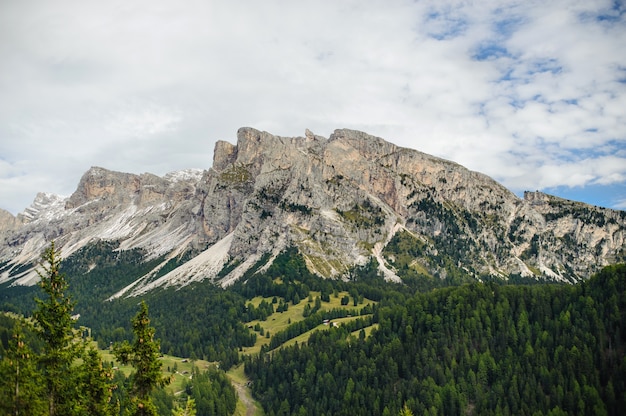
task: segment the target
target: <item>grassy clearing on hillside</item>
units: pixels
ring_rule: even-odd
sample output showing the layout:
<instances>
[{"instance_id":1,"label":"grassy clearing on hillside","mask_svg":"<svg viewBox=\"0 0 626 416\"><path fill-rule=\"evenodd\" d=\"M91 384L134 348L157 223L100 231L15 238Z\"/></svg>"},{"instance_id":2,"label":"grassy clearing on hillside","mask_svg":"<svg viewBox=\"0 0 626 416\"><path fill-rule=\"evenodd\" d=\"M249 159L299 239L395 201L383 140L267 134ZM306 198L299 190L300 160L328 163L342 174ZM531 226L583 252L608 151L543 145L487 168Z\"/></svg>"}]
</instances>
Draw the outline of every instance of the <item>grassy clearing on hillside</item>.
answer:
<instances>
[{"instance_id":1,"label":"grassy clearing on hillside","mask_svg":"<svg viewBox=\"0 0 626 416\"><path fill-rule=\"evenodd\" d=\"M321 292L311 292L311 296L302 300L296 305L290 303L287 311L274 313L265 320L254 320L246 323L251 332L257 323L263 328L264 335L269 332L270 338L257 332L257 341L254 346L242 349L242 354L259 354L262 345L268 345L273 335L287 328L290 324L303 320L303 312L306 304L313 308L316 298L321 296ZM164 375L172 376L172 381L166 389L173 394L177 394L183 390L184 381L189 379L194 365L202 371L218 364L202 360L193 361L169 355L163 355L160 359ZM244 375L243 364L232 368L226 373L237 391L239 398L235 415L248 415L251 408L254 415L263 415L263 411L260 405L252 397L248 385L249 379ZM347 305L341 305L341 299L349 293L341 292L336 295L330 295L330 302L322 302L320 311L328 311L334 309L360 309L369 304L375 304L370 300L366 299L355 307L352 297ZM100 350L103 362L110 364L127 376L131 374L133 370L132 366L120 364L115 358L110 350ZM313 332L319 330L326 330L331 327L320 322L317 327L286 342L283 346L306 342ZM267 303L272 301L273 297L263 298L259 296L252 299L250 303L257 307L264 299ZM358 319L359 315L350 317L333 319L336 324ZM376 324L364 329L368 336ZM352 334L358 337L358 331Z\"/></svg>"},{"instance_id":2,"label":"grassy clearing on hillside","mask_svg":"<svg viewBox=\"0 0 626 416\"><path fill-rule=\"evenodd\" d=\"M189 379L193 365L201 370L205 370L212 366L217 365L204 360L197 360L193 361L188 359L167 355L163 355L159 360L162 366L162 373L168 376L172 376L172 382L165 388L169 391L175 394L183 390L183 385L184 381ZM110 350L99 350L104 363L112 364L113 368L124 373L127 376L133 372L133 367L129 365L123 365L117 361Z\"/></svg>"},{"instance_id":3,"label":"grassy clearing on hillside","mask_svg":"<svg viewBox=\"0 0 626 416\"><path fill-rule=\"evenodd\" d=\"M333 319L331 323L327 324L322 323L316 327L296 337L289 340L283 344L278 348L294 345L297 343L300 344L307 342L311 334L316 331L323 330L328 330L333 323L340 326L343 323L351 321L359 318L362 316L352 316L354 317L339 318ZM375 324L368 327L364 328L366 337L370 335L372 330L378 326L378 324ZM351 333L352 336L358 337L360 330Z\"/></svg>"},{"instance_id":4,"label":"grassy clearing on hillside","mask_svg":"<svg viewBox=\"0 0 626 416\"><path fill-rule=\"evenodd\" d=\"M287 311L274 313L265 320L255 320L245 323L252 332L254 328L258 323L263 329L263 336L257 331L257 340L254 346L243 348L241 352L246 355L255 354L259 354L262 345L269 345L271 337L278 332L287 328L291 324L303 320L303 312L306 304L313 306L316 297L321 296L320 292L316 292L310 291L310 297L304 299L296 305L290 303ZM376 302L366 299L355 307L351 297L348 305L341 305L341 298L348 295L348 292L339 292L337 296L331 294L329 302L322 302L321 311L336 309L360 309L369 304L375 304ZM298 343L306 342L313 331L326 329L329 327L320 322L319 326L287 342L283 345L293 345L297 339ZM254 298L250 301L254 306L258 306L262 301L271 302L273 297L264 298L259 296ZM344 318L333 320L336 322L352 320L356 319L360 316ZM313 298L313 302L308 300ZM269 337L266 336L269 331Z\"/></svg>"}]
</instances>

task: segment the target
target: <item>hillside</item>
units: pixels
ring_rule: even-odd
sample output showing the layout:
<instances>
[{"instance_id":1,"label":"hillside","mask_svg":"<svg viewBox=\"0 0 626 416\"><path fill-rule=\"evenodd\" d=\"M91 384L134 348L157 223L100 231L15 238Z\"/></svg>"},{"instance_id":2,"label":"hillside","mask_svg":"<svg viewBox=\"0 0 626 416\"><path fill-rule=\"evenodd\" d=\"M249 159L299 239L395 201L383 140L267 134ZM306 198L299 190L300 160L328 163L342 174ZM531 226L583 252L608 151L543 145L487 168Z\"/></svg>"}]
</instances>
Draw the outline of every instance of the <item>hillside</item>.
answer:
<instances>
[{"instance_id":1,"label":"hillside","mask_svg":"<svg viewBox=\"0 0 626 416\"><path fill-rule=\"evenodd\" d=\"M379 327L368 337L356 337L342 327L316 333L303 343L246 359L245 373L251 377L254 395L260 400L267 414L332 415L360 414L377 415L397 415L404 406L415 414L450 415L621 415L626 404L626 360L626 264L606 268L590 280L576 285L507 286L477 283L417 294L381 309L374 315Z\"/></svg>"},{"instance_id":2,"label":"hillside","mask_svg":"<svg viewBox=\"0 0 626 416\"><path fill-rule=\"evenodd\" d=\"M626 333L626 265L605 267L598 275L573 285L557 284L512 285L498 279L488 283L478 282L423 291L413 278L402 284L384 281L373 263L352 270L350 281L323 279L308 272L304 258L293 249L281 253L265 271L250 274L226 289L200 283L154 291L142 297L150 306L150 315L164 353L219 362L222 370L244 361L247 382L236 369L238 384L248 386L267 414L397 414L404 406L417 414L551 414L619 415L624 406ZM78 300L79 324L93 326L93 333L101 345L130 338L127 314L137 308L137 298L122 298L106 302L91 302L81 290L69 293ZM226 381L222 373L215 373L204 382ZM173 400L157 393L164 401Z\"/></svg>"}]
</instances>

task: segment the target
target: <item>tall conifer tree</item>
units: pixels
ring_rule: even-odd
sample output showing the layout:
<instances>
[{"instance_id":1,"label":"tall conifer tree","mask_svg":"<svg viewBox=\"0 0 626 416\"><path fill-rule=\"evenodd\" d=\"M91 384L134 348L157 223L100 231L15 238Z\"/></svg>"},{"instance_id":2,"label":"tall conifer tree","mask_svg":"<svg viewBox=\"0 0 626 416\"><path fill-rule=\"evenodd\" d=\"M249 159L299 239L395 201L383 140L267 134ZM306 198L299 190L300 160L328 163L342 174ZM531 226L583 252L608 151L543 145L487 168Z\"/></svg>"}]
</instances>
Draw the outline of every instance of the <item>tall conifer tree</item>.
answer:
<instances>
[{"instance_id":1,"label":"tall conifer tree","mask_svg":"<svg viewBox=\"0 0 626 416\"><path fill-rule=\"evenodd\" d=\"M80 381L83 405L85 413L91 416L104 416L118 414L119 410L116 404L111 403L112 391L114 387L111 382L112 376L111 369L103 366L102 360L97 350L93 348L89 348L83 358L83 363L80 369Z\"/></svg>"},{"instance_id":2,"label":"tall conifer tree","mask_svg":"<svg viewBox=\"0 0 626 416\"><path fill-rule=\"evenodd\" d=\"M40 363L47 392L48 411L50 416L62 415L64 416L76 414L79 408L79 399L78 384L72 366L83 350L83 342L78 342L73 326L72 312L75 304L66 293L68 286L64 274L60 273L61 258L55 249L54 241L42 256L42 265L43 271L37 271L41 280L40 285L47 297L43 300L36 297L37 308L33 315L37 334L44 343L42 352L40 356Z\"/></svg>"},{"instance_id":3,"label":"tall conifer tree","mask_svg":"<svg viewBox=\"0 0 626 416\"><path fill-rule=\"evenodd\" d=\"M132 345L127 342L115 345L113 351L117 359L124 364L131 364L136 371L131 375L131 395L130 414L138 416L157 416L156 409L150 397L150 392L157 387L163 387L170 383L170 378L163 375L161 371L161 364L158 359L160 355L160 344L154 337L155 329L151 327L146 303L142 301L140 305L140 312L131 320L135 337Z\"/></svg>"}]
</instances>

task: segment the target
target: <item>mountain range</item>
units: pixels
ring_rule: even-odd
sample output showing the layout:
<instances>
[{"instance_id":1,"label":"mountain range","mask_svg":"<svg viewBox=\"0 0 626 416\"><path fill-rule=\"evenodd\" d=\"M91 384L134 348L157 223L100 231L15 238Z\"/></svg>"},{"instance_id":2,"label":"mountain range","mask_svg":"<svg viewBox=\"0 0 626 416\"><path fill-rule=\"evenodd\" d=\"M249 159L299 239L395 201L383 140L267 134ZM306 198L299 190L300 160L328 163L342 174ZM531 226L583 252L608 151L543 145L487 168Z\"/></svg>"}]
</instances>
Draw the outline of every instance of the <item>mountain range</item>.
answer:
<instances>
[{"instance_id":1,"label":"mountain range","mask_svg":"<svg viewBox=\"0 0 626 416\"><path fill-rule=\"evenodd\" d=\"M53 239L63 258L71 258L104 240L115 253L135 250L149 267L110 293L110 298L141 295L159 287L182 286L206 279L226 287L254 270L264 270L282 251L295 246L311 272L326 278L350 278L351 269L374 260L387 280L400 281L404 278L480 280L521 278L570 282L585 279L606 265L626 260L626 212L588 205L538 192L525 192L523 199L483 173L471 171L459 164L400 146L359 131L339 129L326 139L307 130L304 137L282 137L248 127L237 131L237 143L216 142L212 167L205 170L185 170L164 175L121 173L94 166L84 174L72 196L64 197L46 193L38 194L32 205L16 216L0 209L0 285L34 285L38 279L36 271L42 251ZM87 274L99 265L94 259L83 271Z\"/></svg>"}]
</instances>

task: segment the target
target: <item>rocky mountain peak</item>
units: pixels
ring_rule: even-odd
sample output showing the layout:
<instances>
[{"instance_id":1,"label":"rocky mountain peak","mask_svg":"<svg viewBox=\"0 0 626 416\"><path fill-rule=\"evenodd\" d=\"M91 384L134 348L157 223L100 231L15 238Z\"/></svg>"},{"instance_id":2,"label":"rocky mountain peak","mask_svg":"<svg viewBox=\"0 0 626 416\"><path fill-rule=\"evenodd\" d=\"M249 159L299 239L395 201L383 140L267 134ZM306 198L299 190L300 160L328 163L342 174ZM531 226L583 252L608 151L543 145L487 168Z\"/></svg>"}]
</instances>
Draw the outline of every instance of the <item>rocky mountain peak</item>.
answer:
<instances>
[{"instance_id":1,"label":"rocky mountain peak","mask_svg":"<svg viewBox=\"0 0 626 416\"><path fill-rule=\"evenodd\" d=\"M63 205L66 198L55 194L43 192L39 192L36 196L31 206L28 207L21 213L17 215L20 221L25 223L40 219L49 220Z\"/></svg>"},{"instance_id":2,"label":"rocky mountain peak","mask_svg":"<svg viewBox=\"0 0 626 416\"><path fill-rule=\"evenodd\" d=\"M6 210L0 209L0 233L13 229L17 227L21 224L21 221L16 217Z\"/></svg>"},{"instance_id":3,"label":"rocky mountain peak","mask_svg":"<svg viewBox=\"0 0 626 416\"><path fill-rule=\"evenodd\" d=\"M112 171L98 167L92 167L82 176L75 192L71 195L66 204L66 209L73 209L92 201L105 199L116 194L120 194L121 188L126 188L133 192L137 189L138 185L137 175L130 175Z\"/></svg>"},{"instance_id":4,"label":"rocky mountain peak","mask_svg":"<svg viewBox=\"0 0 626 416\"><path fill-rule=\"evenodd\" d=\"M381 138L373 136L363 132L349 129L336 129L331 135L329 139L330 142L338 141L356 150L360 156L369 160L372 160L393 154L399 150L399 147Z\"/></svg>"},{"instance_id":5,"label":"rocky mountain peak","mask_svg":"<svg viewBox=\"0 0 626 416\"><path fill-rule=\"evenodd\" d=\"M237 152L237 146L225 141L220 140L216 142L214 149L213 169L220 171L224 170L227 166L231 164L236 160Z\"/></svg>"},{"instance_id":6,"label":"rocky mountain peak","mask_svg":"<svg viewBox=\"0 0 626 416\"><path fill-rule=\"evenodd\" d=\"M208 278L226 286L254 267L267 267L284 248L296 247L311 271L325 277L344 278L352 268L375 258L386 278L399 280L404 276L443 279L525 276L541 279L575 281L586 277L604 265L625 258L626 214L622 211L603 209L530 191L521 199L487 176L452 162L402 147L366 133L347 129L336 129L328 139L306 130L303 137L282 137L247 127L238 130L236 144L217 141L211 170L188 170L164 175L119 173L95 166L83 175L74 193L67 199L41 195L22 216L23 224L0 214L0 265L0 283L9 280L31 285L35 275L26 265L35 262L47 242L54 238L66 257L97 240L115 241L119 250L142 249L146 260L157 261L152 270L112 296L140 294L160 286L183 285Z\"/></svg>"},{"instance_id":7,"label":"rocky mountain peak","mask_svg":"<svg viewBox=\"0 0 626 416\"><path fill-rule=\"evenodd\" d=\"M195 191L195 184L200 180L202 173L197 170L191 170L169 173L163 177L159 177L153 174L145 173L139 175L112 171L99 167L92 167L82 177L75 192L69 197L65 205L65 209L70 210L78 208L92 210L101 210L106 207L119 206L130 204L140 207L150 206L166 197L173 197L177 201L188 196ZM184 190L187 184L189 189Z\"/></svg>"}]
</instances>

